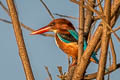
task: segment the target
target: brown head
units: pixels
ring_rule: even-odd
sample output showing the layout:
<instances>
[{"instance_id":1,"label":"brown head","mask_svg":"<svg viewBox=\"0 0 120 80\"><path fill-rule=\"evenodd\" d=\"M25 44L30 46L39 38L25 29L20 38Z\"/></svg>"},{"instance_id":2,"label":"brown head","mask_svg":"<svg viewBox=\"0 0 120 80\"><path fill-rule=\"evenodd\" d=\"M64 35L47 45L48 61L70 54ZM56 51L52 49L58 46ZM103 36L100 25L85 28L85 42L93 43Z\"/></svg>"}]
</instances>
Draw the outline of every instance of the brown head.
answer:
<instances>
[{"instance_id":1,"label":"brown head","mask_svg":"<svg viewBox=\"0 0 120 80\"><path fill-rule=\"evenodd\" d=\"M60 19L55 19L52 21L46 26L32 32L31 34L33 35L37 34L41 34L45 32L49 32L62 33L67 33L68 31L66 30L75 30L74 26L72 24L69 20L62 18L58 18Z\"/></svg>"}]
</instances>

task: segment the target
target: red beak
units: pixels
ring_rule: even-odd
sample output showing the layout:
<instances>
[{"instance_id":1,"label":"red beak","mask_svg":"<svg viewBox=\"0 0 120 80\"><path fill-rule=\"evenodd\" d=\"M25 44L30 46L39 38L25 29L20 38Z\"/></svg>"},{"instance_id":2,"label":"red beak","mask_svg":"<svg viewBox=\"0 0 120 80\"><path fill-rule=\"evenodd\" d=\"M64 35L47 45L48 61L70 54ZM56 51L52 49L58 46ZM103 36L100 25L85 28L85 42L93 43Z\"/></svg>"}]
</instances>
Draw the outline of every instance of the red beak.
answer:
<instances>
[{"instance_id":1,"label":"red beak","mask_svg":"<svg viewBox=\"0 0 120 80\"><path fill-rule=\"evenodd\" d=\"M44 26L46 27L43 27L39 29L32 32L31 35L41 34L47 32L52 28L48 26Z\"/></svg>"}]
</instances>

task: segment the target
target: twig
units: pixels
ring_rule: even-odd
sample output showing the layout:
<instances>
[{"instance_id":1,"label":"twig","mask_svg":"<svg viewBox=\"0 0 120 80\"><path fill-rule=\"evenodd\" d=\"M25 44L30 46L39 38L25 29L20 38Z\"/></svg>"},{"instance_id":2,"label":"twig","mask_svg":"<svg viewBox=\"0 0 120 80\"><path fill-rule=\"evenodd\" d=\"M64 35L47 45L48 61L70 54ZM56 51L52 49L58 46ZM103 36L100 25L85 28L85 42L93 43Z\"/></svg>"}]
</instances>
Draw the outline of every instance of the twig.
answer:
<instances>
[{"instance_id":1,"label":"twig","mask_svg":"<svg viewBox=\"0 0 120 80\"><path fill-rule=\"evenodd\" d=\"M96 46L99 40L102 33L101 30L102 32L102 26L99 26L98 28L89 42L86 49L83 54L81 58L81 61L79 65L76 65L79 67L76 67L80 70L77 71L79 75L78 77L82 76L85 72L87 68L90 57L92 54L92 53ZM79 78L79 80L80 80L80 79Z\"/></svg>"},{"instance_id":2,"label":"twig","mask_svg":"<svg viewBox=\"0 0 120 80\"><path fill-rule=\"evenodd\" d=\"M81 0L77 2L80 4L79 7L79 29L78 33L79 37L78 42L78 58L77 61L78 59L77 64L78 65L81 63L81 57L83 53L84 49L83 51L84 39L84 6L83 8L84 4L84 0ZM80 70L79 72L79 66L77 66L76 67L74 71L74 73L72 79L73 80L79 80L84 78L84 74L83 73L80 77L79 74ZM73 0L71 0L71 1L72 1Z\"/></svg>"},{"instance_id":3,"label":"twig","mask_svg":"<svg viewBox=\"0 0 120 80\"><path fill-rule=\"evenodd\" d=\"M60 74L61 75L58 75L56 76L62 80L66 80L66 76L67 78L66 74L63 74L62 70L62 66L59 66L57 67Z\"/></svg>"},{"instance_id":4,"label":"twig","mask_svg":"<svg viewBox=\"0 0 120 80\"><path fill-rule=\"evenodd\" d=\"M111 56L109 51L109 66L111 66ZM108 77L107 80L110 80L110 73L108 73Z\"/></svg>"},{"instance_id":5,"label":"twig","mask_svg":"<svg viewBox=\"0 0 120 80\"><path fill-rule=\"evenodd\" d=\"M112 62L113 68L116 68L117 61L116 60L116 53L114 48L114 44L113 43L112 38L110 38L109 42L112 55Z\"/></svg>"},{"instance_id":6,"label":"twig","mask_svg":"<svg viewBox=\"0 0 120 80\"><path fill-rule=\"evenodd\" d=\"M112 6L111 17L111 19L117 14L115 13L119 11L119 16L120 14L120 9L117 8L120 8L120 1L118 0L117 1L113 0L115 1ZM115 4L115 5L114 6L114 4Z\"/></svg>"},{"instance_id":7,"label":"twig","mask_svg":"<svg viewBox=\"0 0 120 80\"><path fill-rule=\"evenodd\" d=\"M103 31L101 41L101 50L99 64L97 76L96 80L104 80L104 76L106 65L107 58L108 46L110 35L107 34L107 33L109 30L106 24L103 24ZM103 3L105 3L104 6L104 14L106 19L105 20L109 26L110 22L111 10L111 0L107 0Z\"/></svg>"},{"instance_id":8,"label":"twig","mask_svg":"<svg viewBox=\"0 0 120 80\"><path fill-rule=\"evenodd\" d=\"M101 40L100 40L97 45L95 49L94 48L94 52L96 52L97 54L97 52L100 48L101 44Z\"/></svg>"},{"instance_id":9,"label":"twig","mask_svg":"<svg viewBox=\"0 0 120 80\"><path fill-rule=\"evenodd\" d=\"M77 74L81 74L80 75L84 73L85 73L85 71L87 67L88 64L87 64L90 57L97 44L98 43L102 33L103 28L102 24L104 23L102 22L101 21L97 29L96 30L96 31L93 36L89 42L87 47L82 56L80 65L78 65L79 67L79 73ZM118 16L116 15L114 15L114 19L112 19L112 22L111 27L113 27L115 25L116 21L118 18ZM117 1L119 0L116 0L114 5L118 4ZM114 13L112 10L111 9L111 13ZM116 10L120 9L118 8L118 6ZM114 9L116 6L113 6ZM74 0L76 2L77 4L76 0ZM116 13L117 15L118 13L119 12Z\"/></svg>"},{"instance_id":10,"label":"twig","mask_svg":"<svg viewBox=\"0 0 120 80\"><path fill-rule=\"evenodd\" d=\"M95 28L95 25L97 21L94 21L91 25L91 26L88 36L87 42L89 42L91 38L93 33L91 32L94 32ZM85 33L84 34L85 36Z\"/></svg>"},{"instance_id":11,"label":"twig","mask_svg":"<svg viewBox=\"0 0 120 80\"><path fill-rule=\"evenodd\" d=\"M91 26L94 21L92 17L93 16L93 12L89 10L86 10L85 20L84 31L84 36L88 41L88 35L92 33L90 32L92 27L94 26ZM94 2L95 4L94 0L88 0L90 4L90 6L94 8Z\"/></svg>"},{"instance_id":12,"label":"twig","mask_svg":"<svg viewBox=\"0 0 120 80\"><path fill-rule=\"evenodd\" d=\"M22 23L19 24L24 28L29 31L33 31L35 30L31 28ZM0 21L10 24L11 24L13 23L9 21L4 19L0 18ZM55 36L53 34L49 34L43 33L45 34L41 34L42 36L53 37Z\"/></svg>"},{"instance_id":13,"label":"twig","mask_svg":"<svg viewBox=\"0 0 120 80\"><path fill-rule=\"evenodd\" d=\"M107 25L107 26L110 30L112 33L113 31L111 27L106 21L103 14L100 12L94 9L89 5L83 5L83 7L94 12L95 13L102 19L103 23ZM71 1L79 5L81 4L77 1L75 0L74 0L69 0ZM88 3L87 2L87 4L88 4Z\"/></svg>"},{"instance_id":14,"label":"twig","mask_svg":"<svg viewBox=\"0 0 120 80\"><path fill-rule=\"evenodd\" d=\"M116 69L114 69L112 65L108 68L108 72L107 70L104 75L106 75L120 68L120 63L116 65ZM90 80L91 79L95 79L97 75L97 71L96 73L89 74L85 76L85 79Z\"/></svg>"},{"instance_id":15,"label":"twig","mask_svg":"<svg viewBox=\"0 0 120 80\"><path fill-rule=\"evenodd\" d=\"M79 39L78 39L78 59L77 59L77 65L79 65L81 63L81 56L82 56L84 49L83 47L84 47L84 17L86 16L84 15L84 7L83 7L84 6L84 0L81 0L79 1L80 5L79 5L79 31L78 32ZM79 73L79 68L78 68L79 66L76 66L75 70L74 70L74 73L72 78L72 80L79 80L84 78L84 74L82 76L79 76L78 72ZM78 77L79 76L79 77Z\"/></svg>"},{"instance_id":16,"label":"twig","mask_svg":"<svg viewBox=\"0 0 120 80\"><path fill-rule=\"evenodd\" d=\"M82 0L78 2L82 5L80 6L79 4L79 26L78 37L79 35L78 44L78 59L77 64L81 63L80 62L80 60L84 50L83 51L84 38L84 21L85 23L84 19L85 15L84 14L84 10L83 6L84 4L84 0ZM76 80L75 76L73 76L73 80ZM76 69L75 68L75 73L77 73L76 71L78 70ZM79 74L77 74L77 75L78 75Z\"/></svg>"},{"instance_id":17,"label":"twig","mask_svg":"<svg viewBox=\"0 0 120 80\"><path fill-rule=\"evenodd\" d=\"M108 32L108 34L113 33L119 30L120 28L120 26L118 27L114 29L113 28L113 32Z\"/></svg>"},{"instance_id":18,"label":"twig","mask_svg":"<svg viewBox=\"0 0 120 80\"><path fill-rule=\"evenodd\" d=\"M98 6L101 12L103 12L103 9L101 4L103 0L99 1L101 0L97 0Z\"/></svg>"},{"instance_id":19,"label":"twig","mask_svg":"<svg viewBox=\"0 0 120 80\"><path fill-rule=\"evenodd\" d=\"M4 19L0 18L0 21L10 24L11 24L13 23L9 21Z\"/></svg>"},{"instance_id":20,"label":"twig","mask_svg":"<svg viewBox=\"0 0 120 80\"><path fill-rule=\"evenodd\" d=\"M60 74L61 75L63 75L62 68L62 66L59 66L57 67Z\"/></svg>"},{"instance_id":21,"label":"twig","mask_svg":"<svg viewBox=\"0 0 120 80\"><path fill-rule=\"evenodd\" d=\"M71 16L64 15L55 13L54 15L58 15L57 16L69 18L78 20L78 18Z\"/></svg>"},{"instance_id":22,"label":"twig","mask_svg":"<svg viewBox=\"0 0 120 80\"><path fill-rule=\"evenodd\" d=\"M49 78L49 80L52 80L52 77L50 72L49 71L47 66L45 66L45 69L48 74Z\"/></svg>"},{"instance_id":23,"label":"twig","mask_svg":"<svg viewBox=\"0 0 120 80\"><path fill-rule=\"evenodd\" d=\"M120 28L120 26L118 27L114 29L113 28L113 32L115 32L119 30Z\"/></svg>"},{"instance_id":24,"label":"twig","mask_svg":"<svg viewBox=\"0 0 120 80\"><path fill-rule=\"evenodd\" d=\"M4 5L0 0L0 4L3 9L3 11L4 9L6 13L10 16L8 9L4 6ZM27 26L20 22L21 26L30 31L35 31L33 29ZM45 33L43 34L41 34L41 35L49 37L54 37L54 35ZM11 24L13 23L9 21L4 19L0 19L0 21L6 22L7 23Z\"/></svg>"},{"instance_id":25,"label":"twig","mask_svg":"<svg viewBox=\"0 0 120 80\"><path fill-rule=\"evenodd\" d=\"M10 15L8 10L4 5L0 0L0 4L1 6L10 17Z\"/></svg>"},{"instance_id":26,"label":"twig","mask_svg":"<svg viewBox=\"0 0 120 80\"><path fill-rule=\"evenodd\" d=\"M19 21L16 10L14 2L14 0L6 0L7 2L7 3L10 13L11 18L13 25L14 32L16 37L16 41L19 49L19 55L21 59L23 66L26 77L27 80L34 80L34 78L31 67L27 53L26 47L24 41L23 37L22 32Z\"/></svg>"},{"instance_id":27,"label":"twig","mask_svg":"<svg viewBox=\"0 0 120 80\"><path fill-rule=\"evenodd\" d=\"M74 72L74 71L76 67L76 65L71 67L70 67L68 72L67 75L66 80L72 80L72 79Z\"/></svg>"},{"instance_id":28,"label":"twig","mask_svg":"<svg viewBox=\"0 0 120 80\"><path fill-rule=\"evenodd\" d=\"M120 42L120 39L118 35L114 32L115 33L113 33L117 40Z\"/></svg>"},{"instance_id":29,"label":"twig","mask_svg":"<svg viewBox=\"0 0 120 80\"><path fill-rule=\"evenodd\" d=\"M94 16L92 17L94 21L96 21L100 19L100 17L98 16Z\"/></svg>"},{"instance_id":30,"label":"twig","mask_svg":"<svg viewBox=\"0 0 120 80\"><path fill-rule=\"evenodd\" d=\"M52 19L55 19L51 12L47 6L43 1L44 0L40 0L41 2L44 6L48 12Z\"/></svg>"},{"instance_id":31,"label":"twig","mask_svg":"<svg viewBox=\"0 0 120 80\"><path fill-rule=\"evenodd\" d=\"M103 28L102 24L104 23L102 22L100 22L100 24L93 36L89 42L87 47L84 53L83 52L83 56L82 56L80 65L78 65L79 67L79 73L77 73L81 75L86 72L84 71L86 70L88 61L91 55L99 40L101 36ZM116 21L118 18L118 16L116 15L114 15L114 19L112 19L112 22L111 27L113 27L116 22ZM114 5L118 4L117 1L119 0L116 0ZM76 2L76 3L79 1L74 0L74 2ZM110 11L113 13L114 13L112 10ZM114 9L116 6L113 6ZM118 10L118 9L119 8L115 9ZM116 14L118 14L117 12ZM73 1L73 0L72 0L72 1Z\"/></svg>"}]
</instances>

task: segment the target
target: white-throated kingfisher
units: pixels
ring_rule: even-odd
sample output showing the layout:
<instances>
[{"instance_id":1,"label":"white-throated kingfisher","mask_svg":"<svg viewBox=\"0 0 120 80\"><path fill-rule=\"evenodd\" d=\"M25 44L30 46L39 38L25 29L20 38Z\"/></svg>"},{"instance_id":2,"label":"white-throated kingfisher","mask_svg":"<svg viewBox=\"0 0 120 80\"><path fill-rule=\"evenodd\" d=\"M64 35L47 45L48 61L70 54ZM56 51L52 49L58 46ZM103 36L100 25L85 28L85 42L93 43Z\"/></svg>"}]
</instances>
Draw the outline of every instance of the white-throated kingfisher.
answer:
<instances>
[{"instance_id":1,"label":"white-throated kingfisher","mask_svg":"<svg viewBox=\"0 0 120 80\"><path fill-rule=\"evenodd\" d=\"M57 45L63 52L67 54L68 57L71 56L73 60L71 65L73 65L77 63L78 51L78 34L75 29L72 23L68 20L63 18L58 18L60 19L55 19L52 21L46 26L34 31L31 33L32 35L41 34L47 32L54 32L55 34L55 40ZM98 63L98 58L97 60L96 55L93 51L93 53L90 59L90 60L96 63ZM84 50L85 50L87 46L87 42L85 39L84 41Z\"/></svg>"}]
</instances>

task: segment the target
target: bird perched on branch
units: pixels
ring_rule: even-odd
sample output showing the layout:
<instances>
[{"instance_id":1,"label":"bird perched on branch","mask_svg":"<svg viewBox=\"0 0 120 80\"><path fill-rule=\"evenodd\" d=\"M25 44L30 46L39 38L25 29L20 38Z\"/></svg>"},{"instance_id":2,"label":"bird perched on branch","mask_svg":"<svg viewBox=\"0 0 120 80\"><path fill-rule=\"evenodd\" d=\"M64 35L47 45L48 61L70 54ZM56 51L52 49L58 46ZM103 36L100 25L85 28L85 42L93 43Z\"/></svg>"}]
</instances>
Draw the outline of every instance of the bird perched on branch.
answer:
<instances>
[{"instance_id":1,"label":"bird perched on branch","mask_svg":"<svg viewBox=\"0 0 120 80\"><path fill-rule=\"evenodd\" d=\"M55 19L52 21L46 26L34 31L31 33L32 35L41 34L47 32L54 32L55 34L55 38L56 44L63 52L67 54L68 57L72 56L70 57L72 57L72 61L71 66L76 64L77 63L78 51L78 34L75 29L72 23L68 20L61 18L57 19ZM96 63L98 63L98 58L97 60L96 55L93 51L93 53L90 59L90 60ZM85 39L84 41L84 50L85 50L87 46L87 42Z\"/></svg>"}]
</instances>

